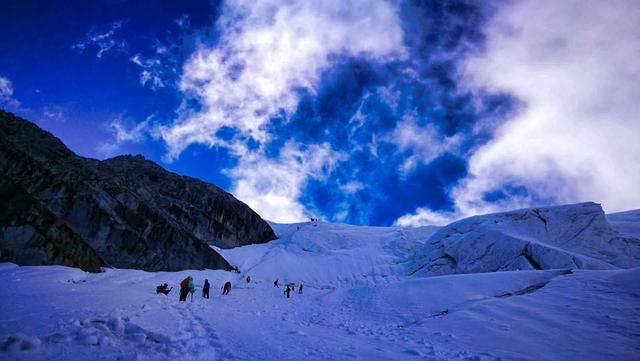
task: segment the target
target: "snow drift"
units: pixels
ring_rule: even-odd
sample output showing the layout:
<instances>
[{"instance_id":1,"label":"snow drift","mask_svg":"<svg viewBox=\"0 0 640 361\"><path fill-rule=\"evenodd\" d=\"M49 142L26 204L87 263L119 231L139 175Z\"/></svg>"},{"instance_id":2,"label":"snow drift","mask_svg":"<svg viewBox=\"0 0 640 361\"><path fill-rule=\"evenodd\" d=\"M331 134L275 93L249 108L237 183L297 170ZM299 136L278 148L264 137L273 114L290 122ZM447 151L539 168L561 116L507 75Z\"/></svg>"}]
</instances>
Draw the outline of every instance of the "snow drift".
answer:
<instances>
[{"instance_id":1,"label":"snow drift","mask_svg":"<svg viewBox=\"0 0 640 361\"><path fill-rule=\"evenodd\" d=\"M640 263L640 239L628 235L624 235L615 230L608 222L600 205L593 203L582 203L555 207L535 208L471 217L447 225L434 234L416 253L410 265L410 273L427 276L450 274L521 270L557 269L561 268L576 269L608 269L637 267Z\"/></svg>"}]
</instances>

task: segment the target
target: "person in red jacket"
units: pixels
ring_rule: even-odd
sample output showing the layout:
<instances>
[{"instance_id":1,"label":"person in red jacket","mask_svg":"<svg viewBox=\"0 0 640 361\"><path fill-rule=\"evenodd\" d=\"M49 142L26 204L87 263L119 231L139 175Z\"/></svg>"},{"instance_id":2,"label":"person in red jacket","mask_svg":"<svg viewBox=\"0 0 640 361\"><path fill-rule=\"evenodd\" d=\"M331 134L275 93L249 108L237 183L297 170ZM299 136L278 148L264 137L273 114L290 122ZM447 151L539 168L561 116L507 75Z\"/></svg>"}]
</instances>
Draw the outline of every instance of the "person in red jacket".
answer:
<instances>
[{"instance_id":1,"label":"person in red jacket","mask_svg":"<svg viewBox=\"0 0 640 361\"><path fill-rule=\"evenodd\" d=\"M193 279L191 276L189 276L183 280L180 284L181 289L180 290L180 301L186 301L187 296L189 292L193 292L195 288L194 286Z\"/></svg>"}]
</instances>

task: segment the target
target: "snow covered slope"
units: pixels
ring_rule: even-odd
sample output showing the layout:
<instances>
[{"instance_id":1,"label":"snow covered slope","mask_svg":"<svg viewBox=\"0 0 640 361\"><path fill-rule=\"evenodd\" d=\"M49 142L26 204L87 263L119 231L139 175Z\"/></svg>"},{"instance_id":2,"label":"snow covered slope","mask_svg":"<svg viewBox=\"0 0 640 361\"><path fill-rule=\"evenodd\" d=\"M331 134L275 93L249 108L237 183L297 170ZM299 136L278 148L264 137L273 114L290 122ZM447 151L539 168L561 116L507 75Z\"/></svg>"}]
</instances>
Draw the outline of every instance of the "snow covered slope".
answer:
<instances>
[{"instance_id":1,"label":"snow covered slope","mask_svg":"<svg viewBox=\"0 0 640 361\"><path fill-rule=\"evenodd\" d=\"M607 220L612 228L624 235L637 238L640 238L640 208L639 210L635 210L611 214L607 214Z\"/></svg>"},{"instance_id":2,"label":"snow covered slope","mask_svg":"<svg viewBox=\"0 0 640 361\"><path fill-rule=\"evenodd\" d=\"M628 268L640 265L640 239L619 233L610 226L600 206L594 203L583 203L556 207L536 208L472 217L455 222L444 227L434 234L417 253L411 267L411 274L430 275L536 269L610 269L619 267Z\"/></svg>"},{"instance_id":3,"label":"snow covered slope","mask_svg":"<svg viewBox=\"0 0 640 361\"><path fill-rule=\"evenodd\" d=\"M218 250L230 263L239 267L244 276L249 275L255 280L272 282L279 277L281 283L288 282L301 282L321 287L335 287L341 285L373 284L393 282L405 274L405 267L402 263L432 235L440 227L430 226L414 228L390 227L366 227L318 222L309 222L296 224L271 224L279 238L266 244L246 246L232 249Z\"/></svg>"},{"instance_id":4,"label":"snow covered slope","mask_svg":"<svg viewBox=\"0 0 640 361\"><path fill-rule=\"evenodd\" d=\"M441 228L433 226L416 228L398 227L363 227L329 223L271 224L279 239L263 245L254 245L219 251L229 262L239 267L243 274L264 282L273 282L277 277L282 282L300 282L326 287L384 284L394 282L409 274L426 276L512 270L557 269L605 269L626 268L640 265L640 239L620 233L610 226L600 206L593 202L572 205L527 209L467 218ZM627 215L625 226L630 230L636 222Z\"/></svg>"},{"instance_id":5,"label":"snow covered slope","mask_svg":"<svg viewBox=\"0 0 640 361\"><path fill-rule=\"evenodd\" d=\"M151 273L135 270L109 270L99 275L60 266L40 266L22 267L0 263L0 282L4 287L0 301L0 359L5 360L294 360L485 360L637 360L640 342L640 269L627 270L566 272L558 271L528 271L457 275L427 278L411 277L385 285L322 289L306 287L303 294L294 293L289 300L269 284L236 284L228 296L221 296L219 288L232 274L222 271L163 272ZM200 286L206 277L212 284L211 299L201 299L198 290L192 302L179 303L175 288L168 296L154 294L156 284L167 282L174 286L189 273Z\"/></svg>"},{"instance_id":6,"label":"snow covered slope","mask_svg":"<svg viewBox=\"0 0 640 361\"><path fill-rule=\"evenodd\" d=\"M640 353L640 268L620 269L638 264L638 211L605 216L597 204L586 204L523 210L469 218L443 227L402 228L362 227L328 223L272 224L280 239L272 242L219 251L233 264L239 266L241 274L218 270L163 272L111 269L96 275L61 266L18 267L9 263L0 264L0 360L348 360L481 360L637 360ZM177 286L186 275L194 276L197 291L191 302L178 303ZM277 277L281 284L292 282L305 284L304 293L284 297L282 288L273 288L272 283ZM168 297L154 294L156 285L166 282L175 288ZM211 300L199 297L204 278L212 282ZM234 284L230 295L222 296L219 289L227 280ZM251 284L243 281L251 275Z\"/></svg>"}]
</instances>

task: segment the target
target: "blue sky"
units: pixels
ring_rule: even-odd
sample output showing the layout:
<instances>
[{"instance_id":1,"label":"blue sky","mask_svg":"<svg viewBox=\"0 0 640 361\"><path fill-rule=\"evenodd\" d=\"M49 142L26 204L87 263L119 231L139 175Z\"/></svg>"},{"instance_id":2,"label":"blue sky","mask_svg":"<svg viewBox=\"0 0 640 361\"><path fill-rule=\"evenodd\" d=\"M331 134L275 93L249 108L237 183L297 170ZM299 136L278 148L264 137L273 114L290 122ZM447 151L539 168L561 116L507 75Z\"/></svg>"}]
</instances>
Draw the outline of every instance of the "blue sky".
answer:
<instances>
[{"instance_id":1,"label":"blue sky","mask_svg":"<svg viewBox=\"0 0 640 361\"><path fill-rule=\"evenodd\" d=\"M0 37L0 59L0 105L52 132L80 155L102 159L121 154L139 153L173 171L217 184L254 208L266 219L284 222L299 221L311 216L335 222L380 225L441 223L467 215L520 207L592 200L602 203L608 212L640 207L640 150L632 134L640 134L637 118L640 70L636 60L640 45L633 34L640 15L633 2L596 2L586 7L577 2L361 1L308 2L299 0L254 2L238 0L225 2L191 1L161 3L149 1L42 2L30 1L3 1Z\"/></svg>"}]
</instances>

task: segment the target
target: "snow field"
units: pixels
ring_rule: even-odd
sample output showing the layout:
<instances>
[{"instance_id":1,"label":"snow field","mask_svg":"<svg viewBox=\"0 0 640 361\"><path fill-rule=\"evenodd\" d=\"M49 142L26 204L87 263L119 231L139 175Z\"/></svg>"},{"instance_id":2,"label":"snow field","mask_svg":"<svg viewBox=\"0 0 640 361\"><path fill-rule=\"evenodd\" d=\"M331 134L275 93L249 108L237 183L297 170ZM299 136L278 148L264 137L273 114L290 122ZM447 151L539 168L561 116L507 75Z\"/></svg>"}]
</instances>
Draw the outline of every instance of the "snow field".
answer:
<instances>
[{"instance_id":1,"label":"snow field","mask_svg":"<svg viewBox=\"0 0 640 361\"><path fill-rule=\"evenodd\" d=\"M62 266L19 267L8 263L0 264L0 360L364 360L484 360L637 360L640 353L640 268L619 269L636 261L639 211L599 217L592 203L535 212L527 210L471 218L442 228L359 227L318 222L273 226L280 238L272 242L219 251L242 273L214 271L149 272L111 268L97 275ZM197 288L192 301L178 302L179 281L192 275ZM285 283L305 284L302 296L295 290L288 300L283 294ZM165 282L174 287L169 296L155 295L155 287ZM203 299L200 291L206 277L211 284L211 299ZM228 280L234 285L229 296L221 296L221 287ZM457 260L438 263L442 253ZM427 277L447 267L450 274ZM411 275L417 264L424 265L424 271ZM531 270L534 263L551 269ZM271 286L276 277L282 287ZM248 274L253 279L249 285L244 280ZM531 244L542 248L528 249Z\"/></svg>"},{"instance_id":2,"label":"snow field","mask_svg":"<svg viewBox=\"0 0 640 361\"><path fill-rule=\"evenodd\" d=\"M0 358L11 360L167 360L171 359L206 360L355 360L539 360L575 359L586 360L634 360L640 350L640 269L607 271L522 271L404 279L396 283L320 289L308 285L301 296L294 292L289 300L266 280L246 285L236 280L229 296L222 296L219 289L225 280L239 275L218 271L196 271L158 274L132 270L109 270L101 274L89 274L63 266L20 267L3 263L0 268L0 280L7 290L0 300ZM155 286L165 281L174 286L189 273L200 286L206 276L212 284L211 299L202 299L198 288L192 302L179 303L176 288L167 296L155 294Z\"/></svg>"}]
</instances>

